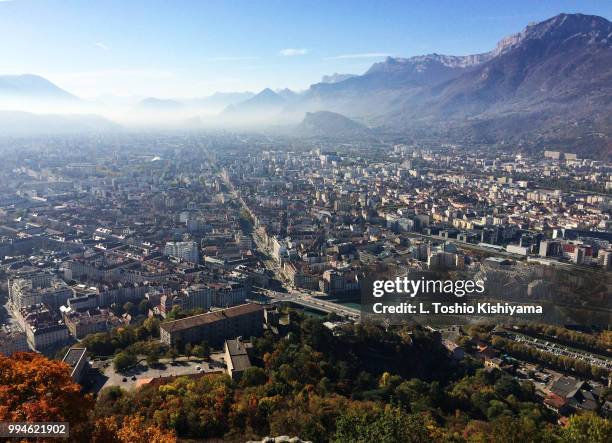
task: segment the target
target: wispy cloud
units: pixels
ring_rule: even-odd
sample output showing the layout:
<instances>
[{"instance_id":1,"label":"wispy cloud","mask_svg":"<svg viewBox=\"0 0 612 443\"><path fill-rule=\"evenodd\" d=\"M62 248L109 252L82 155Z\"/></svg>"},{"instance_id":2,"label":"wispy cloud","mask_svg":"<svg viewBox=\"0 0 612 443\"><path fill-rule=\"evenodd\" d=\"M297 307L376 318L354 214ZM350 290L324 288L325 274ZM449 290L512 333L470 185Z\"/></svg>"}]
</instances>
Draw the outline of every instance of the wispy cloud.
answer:
<instances>
[{"instance_id":1,"label":"wispy cloud","mask_svg":"<svg viewBox=\"0 0 612 443\"><path fill-rule=\"evenodd\" d=\"M250 56L219 56L215 57L210 57L205 60L210 61L239 61L256 60L260 60L261 58L262 57Z\"/></svg>"},{"instance_id":2,"label":"wispy cloud","mask_svg":"<svg viewBox=\"0 0 612 443\"><path fill-rule=\"evenodd\" d=\"M101 42L97 42L96 41L95 46L105 51L109 51L110 49L110 47L105 44Z\"/></svg>"},{"instance_id":3,"label":"wispy cloud","mask_svg":"<svg viewBox=\"0 0 612 443\"><path fill-rule=\"evenodd\" d=\"M296 56L305 55L309 53L311 49L303 48L287 48L279 50L279 55L284 56Z\"/></svg>"},{"instance_id":4,"label":"wispy cloud","mask_svg":"<svg viewBox=\"0 0 612 443\"><path fill-rule=\"evenodd\" d=\"M327 57L327 59L354 59L375 58L391 56L393 55L389 53L357 53L355 54L346 54L336 55L338 56Z\"/></svg>"}]
</instances>

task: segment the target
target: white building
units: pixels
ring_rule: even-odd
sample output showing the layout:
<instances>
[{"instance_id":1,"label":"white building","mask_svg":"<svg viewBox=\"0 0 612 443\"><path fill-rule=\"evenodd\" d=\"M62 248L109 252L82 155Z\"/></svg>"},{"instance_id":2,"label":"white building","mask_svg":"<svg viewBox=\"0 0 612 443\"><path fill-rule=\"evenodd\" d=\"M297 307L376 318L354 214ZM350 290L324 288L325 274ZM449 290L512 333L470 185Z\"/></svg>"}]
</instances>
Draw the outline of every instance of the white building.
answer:
<instances>
[{"instance_id":1,"label":"white building","mask_svg":"<svg viewBox=\"0 0 612 443\"><path fill-rule=\"evenodd\" d=\"M164 255L175 257L182 259L189 262L195 263L199 263L200 258L199 253L199 249L197 243L192 241L185 242L167 242L164 248Z\"/></svg>"},{"instance_id":2,"label":"white building","mask_svg":"<svg viewBox=\"0 0 612 443\"><path fill-rule=\"evenodd\" d=\"M56 308L66 303L66 301L74 296L74 291L63 281L55 278L48 286L42 287L35 286L32 280L28 279L18 279L13 281L10 292L11 302L14 311L19 311L25 307L42 303L50 306Z\"/></svg>"}]
</instances>

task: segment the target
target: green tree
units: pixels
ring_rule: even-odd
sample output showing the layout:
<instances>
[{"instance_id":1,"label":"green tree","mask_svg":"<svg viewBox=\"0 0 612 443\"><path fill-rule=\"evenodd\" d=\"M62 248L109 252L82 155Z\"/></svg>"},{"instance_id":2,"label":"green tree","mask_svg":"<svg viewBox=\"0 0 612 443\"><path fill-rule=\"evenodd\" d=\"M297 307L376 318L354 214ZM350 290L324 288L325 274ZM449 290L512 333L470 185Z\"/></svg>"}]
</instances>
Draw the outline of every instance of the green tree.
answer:
<instances>
[{"instance_id":1,"label":"green tree","mask_svg":"<svg viewBox=\"0 0 612 443\"><path fill-rule=\"evenodd\" d=\"M146 315L151 307L151 305L148 299L144 299L139 303L138 308L139 314Z\"/></svg>"},{"instance_id":2,"label":"green tree","mask_svg":"<svg viewBox=\"0 0 612 443\"><path fill-rule=\"evenodd\" d=\"M115 347L112 342L110 334L106 333L96 333L87 335L82 341L82 345L87 348L88 352L91 352L92 354L105 356L113 354Z\"/></svg>"},{"instance_id":3,"label":"green tree","mask_svg":"<svg viewBox=\"0 0 612 443\"><path fill-rule=\"evenodd\" d=\"M521 388L517 381L510 377L504 376L495 382L494 386L495 392L499 397L504 398L512 394L518 396L521 394Z\"/></svg>"},{"instance_id":4,"label":"green tree","mask_svg":"<svg viewBox=\"0 0 612 443\"><path fill-rule=\"evenodd\" d=\"M245 387L264 385L267 381L268 378L266 372L262 369L258 367L250 367L245 370L242 376L241 381L241 385Z\"/></svg>"},{"instance_id":5,"label":"green tree","mask_svg":"<svg viewBox=\"0 0 612 443\"><path fill-rule=\"evenodd\" d=\"M427 416L420 414L409 415L398 408L387 406L384 410L372 415L362 412L354 411L344 412L336 422L336 432L331 441L338 443L346 442L361 443L377 442L384 443L428 443L432 441L428 427L434 427L433 421Z\"/></svg>"},{"instance_id":6,"label":"green tree","mask_svg":"<svg viewBox=\"0 0 612 443\"><path fill-rule=\"evenodd\" d=\"M135 355L130 353L124 352L120 352L114 357L113 361L113 365L114 369L118 372L122 372L129 368L137 363L137 359Z\"/></svg>"},{"instance_id":7,"label":"green tree","mask_svg":"<svg viewBox=\"0 0 612 443\"><path fill-rule=\"evenodd\" d=\"M152 337L159 337L159 334L160 322L157 318L151 317L146 319L145 319L143 323L143 326L148 332Z\"/></svg>"},{"instance_id":8,"label":"green tree","mask_svg":"<svg viewBox=\"0 0 612 443\"><path fill-rule=\"evenodd\" d=\"M196 345L193 347L192 352L193 355L199 358L208 359L210 356L210 348L206 342L202 342L202 344Z\"/></svg>"},{"instance_id":9,"label":"green tree","mask_svg":"<svg viewBox=\"0 0 612 443\"><path fill-rule=\"evenodd\" d=\"M165 355L165 357L171 359L172 363L173 362L177 359L178 355L179 355L177 350L175 348L171 347L172 348L169 348Z\"/></svg>"},{"instance_id":10,"label":"green tree","mask_svg":"<svg viewBox=\"0 0 612 443\"><path fill-rule=\"evenodd\" d=\"M181 308L178 306L174 306L171 311L167 314L165 320L167 321L176 320L178 319L183 318L184 314L182 312Z\"/></svg>"},{"instance_id":11,"label":"green tree","mask_svg":"<svg viewBox=\"0 0 612 443\"><path fill-rule=\"evenodd\" d=\"M568 426L560 431L560 439L562 443L607 443L612 441L612 421L600 417L592 413L584 413L586 414L575 415L570 418Z\"/></svg>"},{"instance_id":12,"label":"green tree","mask_svg":"<svg viewBox=\"0 0 612 443\"><path fill-rule=\"evenodd\" d=\"M156 366L159 362L159 357L157 354L153 353L150 354L146 356L146 361L149 367Z\"/></svg>"}]
</instances>

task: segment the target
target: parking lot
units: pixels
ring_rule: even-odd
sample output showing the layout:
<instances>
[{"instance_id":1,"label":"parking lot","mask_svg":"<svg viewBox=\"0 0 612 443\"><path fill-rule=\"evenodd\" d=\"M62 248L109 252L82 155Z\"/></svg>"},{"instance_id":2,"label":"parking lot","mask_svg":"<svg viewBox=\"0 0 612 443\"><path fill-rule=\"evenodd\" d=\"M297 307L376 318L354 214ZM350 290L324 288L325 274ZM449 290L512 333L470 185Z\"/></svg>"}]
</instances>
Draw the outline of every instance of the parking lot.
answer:
<instances>
[{"instance_id":1,"label":"parking lot","mask_svg":"<svg viewBox=\"0 0 612 443\"><path fill-rule=\"evenodd\" d=\"M538 349L547 352L557 355L561 355L584 361L589 364L602 367L609 370L612 369L612 359L602 356L596 355L592 353L569 347L569 346L531 337L526 335L516 333L509 335L517 342L521 342L527 345Z\"/></svg>"},{"instance_id":2,"label":"parking lot","mask_svg":"<svg viewBox=\"0 0 612 443\"><path fill-rule=\"evenodd\" d=\"M225 365L223 359L223 353L214 353L209 360L183 357L177 358L174 362L168 359L162 359L159 364L154 367L149 367L143 359L134 367L122 373L116 372L113 367L112 363L112 359L104 360L99 360L92 362L92 367L99 370L104 380L98 384L99 388L103 388L113 386L120 386L125 389L134 389L145 381L155 378L188 375L210 372L217 372L225 370Z\"/></svg>"}]
</instances>

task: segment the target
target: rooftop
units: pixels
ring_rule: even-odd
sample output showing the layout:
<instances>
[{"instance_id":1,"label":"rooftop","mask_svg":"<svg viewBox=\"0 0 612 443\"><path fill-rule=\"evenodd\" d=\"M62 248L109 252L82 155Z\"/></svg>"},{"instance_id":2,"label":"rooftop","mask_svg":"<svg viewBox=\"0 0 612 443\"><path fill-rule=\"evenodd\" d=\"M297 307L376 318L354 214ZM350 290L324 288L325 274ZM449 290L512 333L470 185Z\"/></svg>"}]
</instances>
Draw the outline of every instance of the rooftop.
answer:
<instances>
[{"instance_id":1,"label":"rooftop","mask_svg":"<svg viewBox=\"0 0 612 443\"><path fill-rule=\"evenodd\" d=\"M73 368L77 365L80 360L85 357L87 350L86 348L70 348L62 360Z\"/></svg>"},{"instance_id":2,"label":"rooftop","mask_svg":"<svg viewBox=\"0 0 612 443\"><path fill-rule=\"evenodd\" d=\"M224 320L224 319L236 317L264 310L264 306L259 304L248 303L237 306L217 311L197 315L161 324L161 328L169 333L176 332Z\"/></svg>"},{"instance_id":3,"label":"rooftop","mask_svg":"<svg viewBox=\"0 0 612 443\"><path fill-rule=\"evenodd\" d=\"M234 339L226 340L225 344L230 358L232 363L233 371L243 371L252 366L248 354L248 350L250 343L245 343L239 338Z\"/></svg>"}]
</instances>

